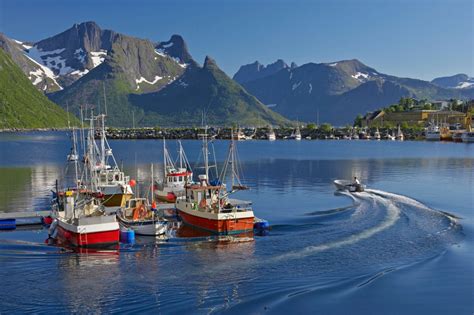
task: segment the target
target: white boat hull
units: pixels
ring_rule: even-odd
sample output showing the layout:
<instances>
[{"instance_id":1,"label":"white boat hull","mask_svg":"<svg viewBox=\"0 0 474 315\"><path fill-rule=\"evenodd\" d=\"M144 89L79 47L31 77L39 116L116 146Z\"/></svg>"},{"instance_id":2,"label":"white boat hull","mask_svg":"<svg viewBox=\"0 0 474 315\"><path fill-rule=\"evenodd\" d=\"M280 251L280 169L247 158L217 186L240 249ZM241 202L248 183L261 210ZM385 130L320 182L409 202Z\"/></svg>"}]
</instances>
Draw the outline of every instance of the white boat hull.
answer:
<instances>
[{"instance_id":1,"label":"white boat hull","mask_svg":"<svg viewBox=\"0 0 474 315\"><path fill-rule=\"evenodd\" d=\"M334 180L334 184L338 190L344 191L355 192L361 192L365 190L366 186L367 185L360 184L359 187L358 187L348 180Z\"/></svg>"}]
</instances>

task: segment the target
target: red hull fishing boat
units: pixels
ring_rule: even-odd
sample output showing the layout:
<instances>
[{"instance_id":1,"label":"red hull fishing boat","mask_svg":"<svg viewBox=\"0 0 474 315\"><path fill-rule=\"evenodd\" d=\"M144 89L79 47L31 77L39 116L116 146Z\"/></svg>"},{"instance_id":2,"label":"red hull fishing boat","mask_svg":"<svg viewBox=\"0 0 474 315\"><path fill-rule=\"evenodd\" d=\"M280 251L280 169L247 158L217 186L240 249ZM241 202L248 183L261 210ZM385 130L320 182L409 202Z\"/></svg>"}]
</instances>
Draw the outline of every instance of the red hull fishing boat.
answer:
<instances>
[{"instance_id":1,"label":"red hull fishing boat","mask_svg":"<svg viewBox=\"0 0 474 315\"><path fill-rule=\"evenodd\" d=\"M199 175L199 183L195 184L187 184L185 187L185 196L177 198L176 207L180 216L185 224L219 235L238 234L253 231L254 223L254 214L251 206L251 202L242 201L228 198L229 195L239 190L247 189L240 182L237 171L236 150L233 135L231 138L229 154L221 174L217 180L209 181L209 163L208 138L206 132L203 136L203 153L205 174ZM232 189L227 192L226 185L221 183L226 179L226 173L231 166Z\"/></svg>"},{"instance_id":2,"label":"red hull fishing boat","mask_svg":"<svg viewBox=\"0 0 474 315\"><path fill-rule=\"evenodd\" d=\"M51 226L50 233L61 244L82 247L107 247L113 245L117 245L119 241L119 225L115 215L111 214L107 215L99 200L95 197L77 193L76 191L66 191L66 196L60 198L55 208L54 214L56 219Z\"/></svg>"},{"instance_id":3,"label":"red hull fishing boat","mask_svg":"<svg viewBox=\"0 0 474 315\"><path fill-rule=\"evenodd\" d=\"M79 170L77 157L72 159L68 157L68 161L74 163L75 177L75 187L67 189L61 192L58 191L58 184L56 184L56 191L53 206L53 215L55 219L50 228L50 236L55 239L61 244L79 247L108 247L111 245L117 245L119 241L119 226L115 214L106 213L103 203L104 193L100 191L99 186L100 182L97 177L101 174L96 171L97 162L95 153L96 146L94 137L93 118L91 118L91 126L87 138L87 150L86 159L87 163L84 163L81 178L84 180L79 180ZM73 136L74 145L73 147L74 151L72 155L77 155L76 150L76 137Z\"/></svg>"}]
</instances>

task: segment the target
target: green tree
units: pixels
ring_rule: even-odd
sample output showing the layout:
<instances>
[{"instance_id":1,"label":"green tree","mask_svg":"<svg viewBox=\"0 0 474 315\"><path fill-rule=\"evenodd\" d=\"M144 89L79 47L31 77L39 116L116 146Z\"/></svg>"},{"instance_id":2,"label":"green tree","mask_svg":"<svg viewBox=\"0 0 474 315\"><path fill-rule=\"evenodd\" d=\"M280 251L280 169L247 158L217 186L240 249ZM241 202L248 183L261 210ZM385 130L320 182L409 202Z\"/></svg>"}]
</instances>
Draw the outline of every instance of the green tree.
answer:
<instances>
[{"instance_id":1,"label":"green tree","mask_svg":"<svg viewBox=\"0 0 474 315\"><path fill-rule=\"evenodd\" d=\"M323 123L320 128L322 132L327 133L331 132L333 128L331 124L327 123Z\"/></svg>"},{"instance_id":2,"label":"green tree","mask_svg":"<svg viewBox=\"0 0 474 315\"><path fill-rule=\"evenodd\" d=\"M357 115L354 121L354 122L353 126L356 127L362 127L362 123L363 117L360 113L359 115Z\"/></svg>"},{"instance_id":3,"label":"green tree","mask_svg":"<svg viewBox=\"0 0 474 315\"><path fill-rule=\"evenodd\" d=\"M309 130L313 130L317 128L315 127L317 127L315 123L310 123L306 125L306 128Z\"/></svg>"}]
</instances>

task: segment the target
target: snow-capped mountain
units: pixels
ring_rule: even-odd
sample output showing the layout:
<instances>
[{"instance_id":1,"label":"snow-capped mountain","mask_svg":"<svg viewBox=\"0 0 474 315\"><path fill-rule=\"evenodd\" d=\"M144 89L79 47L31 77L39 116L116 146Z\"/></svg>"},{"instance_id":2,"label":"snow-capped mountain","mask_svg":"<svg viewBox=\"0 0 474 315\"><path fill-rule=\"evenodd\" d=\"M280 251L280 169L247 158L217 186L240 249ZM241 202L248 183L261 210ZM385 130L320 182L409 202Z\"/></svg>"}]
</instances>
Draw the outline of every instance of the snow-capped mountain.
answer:
<instances>
[{"instance_id":1,"label":"snow-capped mountain","mask_svg":"<svg viewBox=\"0 0 474 315\"><path fill-rule=\"evenodd\" d=\"M469 76L465 74L455 74L457 75L436 78L431 81L432 83L442 87L448 88L465 89L474 88L474 78Z\"/></svg>"},{"instance_id":2,"label":"snow-capped mountain","mask_svg":"<svg viewBox=\"0 0 474 315\"><path fill-rule=\"evenodd\" d=\"M94 22L85 22L80 24L75 24L66 31L35 43L22 42L18 40L11 39L2 34L0 36L0 46L10 53L15 61L38 89L48 93L64 89L103 63L115 47L125 51L132 51L139 46L147 46L148 56L142 54L143 60L132 60L134 56L126 54L127 58L122 61L130 66L128 70L130 76L129 80L137 91L149 91L154 86L158 87L175 79L178 73L168 74L165 67L156 65L165 62L174 63L184 69L192 59L187 51L184 41L180 36L175 35L167 42L159 44L155 50L152 43L146 40L138 39L121 34L111 30L103 30ZM132 44L127 47L117 47L125 42ZM149 58L151 62L140 62Z\"/></svg>"},{"instance_id":3,"label":"snow-capped mountain","mask_svg":"<svg viewBox=\"0 0 474 315\"><path fill-rule=\"evenodd\" d=\"M356 115L398 102L401 97L412 97L432 99L461 98L468 98L473 97L472 89L448 89L423 80L397 77L381 73L357 60L353 59L327 63L309 63L296 67L285 67L273 73L261 76L255 76L249 81L249 69L255 69L256 63L242 66L233 78L241 83L248 91L269 107L288 118L297 120L315 121L318 117L323 121L341 125L351 123ZM466 86L457 81L455 87Z\"/></svg>"}]
</instances>

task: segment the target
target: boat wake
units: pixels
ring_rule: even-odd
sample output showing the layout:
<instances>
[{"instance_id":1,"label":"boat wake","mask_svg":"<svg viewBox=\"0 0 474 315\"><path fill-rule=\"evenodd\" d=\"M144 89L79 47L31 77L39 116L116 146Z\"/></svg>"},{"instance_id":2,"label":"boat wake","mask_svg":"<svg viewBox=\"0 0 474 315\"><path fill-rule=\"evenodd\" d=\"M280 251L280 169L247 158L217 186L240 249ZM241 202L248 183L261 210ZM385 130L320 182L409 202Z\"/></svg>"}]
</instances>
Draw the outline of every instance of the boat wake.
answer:
<instances>
[{"instance_id":1,"label":"boat wake","mask_svg":"<svg viewBox=\"0 0 474 315\"><path fill-rule=\"evenodd\" d=\"M461 227L458 223L458 218L450 213L436 210L429 207L424 204L409 197L368 188L365 192L355 193L342 192L338 193L353 200L353 211L348 220L342 220L333 225L325 226L317 234L328 241L307 246L271 258L276 262L291 259L298 259L324 252L353 245L365 241L364 248L370 250L379 247L373 245L383 245L380 250L391 248L405 252L404 245L411 248L407 251L412 253L414 248L418 248L422 253L424 248L432 253L432 250L447 243L453 244L459 240ZM352 207L345 207L321 212L322 215L335 215ZM310 214L318 215L317 211Z\"/></svg>"}]
</instances>

